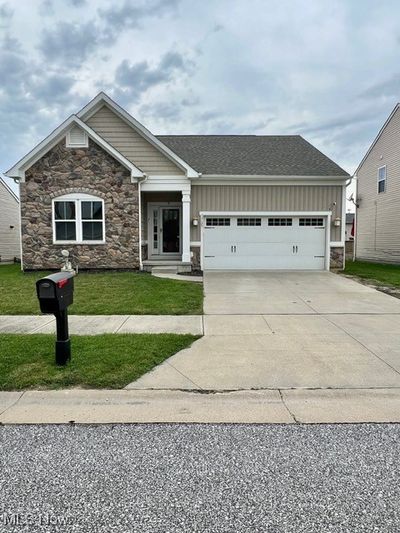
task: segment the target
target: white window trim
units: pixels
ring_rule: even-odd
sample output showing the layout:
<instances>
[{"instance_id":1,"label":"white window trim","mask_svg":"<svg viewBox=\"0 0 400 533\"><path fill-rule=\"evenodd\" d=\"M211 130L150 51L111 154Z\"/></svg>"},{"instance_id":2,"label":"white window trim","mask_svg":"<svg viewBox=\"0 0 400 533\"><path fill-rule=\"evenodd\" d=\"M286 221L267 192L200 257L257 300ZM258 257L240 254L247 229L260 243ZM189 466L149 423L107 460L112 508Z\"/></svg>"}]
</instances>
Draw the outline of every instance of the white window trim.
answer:
<instances>
[{"instance_id":1,"label":"white window trim","mask_svg":"<svg viewBox=\"0 0 400 533\"><path fill-rule=\"evenodd\" d=\"M86 131L82 130L83 135L84 139L83 143L73 143L71 140L71 129L67 132L66 139L66 147L69 148L88 148L89 145L88 140L88 135Z\"/></svg>"},{"instance_id":2,"label":"white window trim","mask_svg":"<svg viewBox=\"0 0 400 533\"><path fill-rule=\"evenodd\" d=\"M380 194L384 193L386 192L387 184L387 167L388 166L384 165L380 167L378 167L377 176L377 193ZM381 169L383 169L385 170L385 174L384 178L380 178L379 174ZM383 191L379 191L379 183L383 181L384 183L384 189Z\"/></svg>"},{"instance_id":3,"label":"white window trim","mask_svg":"<svg viewBox=\"0 0 400 533\"><path fill-rule=\"evenodd\" d=\"M52 199L52 220L53 240L53 244L94 245L105 244L105 208L103 199L95 196L83 193L70 193L72 194L63 195ZM102 222L103 240L82 240L82 225L81 210L80 203L83 201L97 201L102 203L102 213L103 215ZM55 202L61 202L64 201L75 201L75 211L76 217L75 221L76 233L76 240L56 240L56 230L55 207Z\"/></svg>"}]
</instances>

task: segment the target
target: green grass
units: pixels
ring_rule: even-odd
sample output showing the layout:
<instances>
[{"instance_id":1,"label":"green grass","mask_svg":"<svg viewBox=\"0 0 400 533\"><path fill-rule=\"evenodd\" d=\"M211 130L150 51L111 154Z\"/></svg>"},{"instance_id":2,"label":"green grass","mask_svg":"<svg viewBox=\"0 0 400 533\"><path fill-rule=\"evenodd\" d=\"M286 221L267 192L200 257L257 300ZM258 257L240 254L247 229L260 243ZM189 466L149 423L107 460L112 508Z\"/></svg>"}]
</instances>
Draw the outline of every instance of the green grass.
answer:
<instances>
[{"instance_id":1,"label":"green grass","mask_svg":"<svg viewBox=\"0 0 400 533\"><path fill-rule=\"evenodd\" d=\"M91 388L106 388L119 389L133 381L178 351L187 347L199 337L189 335L161 334L157 335L143 334L113 334L90 336L75 336L71 339L72 359L65 367L56 366L54 360L54 335L0 334L0 390L51 389L74 387Z\"/></svg>"},{"instance_id":2,"label":"green grass","mask_svg":"<svg viewBox=\"0 0 400 533\"><path fill-rule=\"evenodd\" d=\"M358 261L353 262L349 261L346 261L346 265L344 273L357 276L361 278L368 279L381 283L397 287L400 287L400 266Z\"/></svg>"},{"instance_id":3,"label":"green grass","mask_svg":"<svg viewBox=\"0 0 400 533\"><path fill-rule=\"evenodd\" d=\"M75 279L74 303L69 309L70 314L161 314L181 315L202 313L203 293L202 284L191 282L157 278L147 273L129 272L110 272L98 273L82 272ZM0 314L20 315L25 314L40 314L39 306L36 295L35 281L48 273L42 272L22 273L19 265L1 265L0 270Z\"/></svg>"}]
</instances>

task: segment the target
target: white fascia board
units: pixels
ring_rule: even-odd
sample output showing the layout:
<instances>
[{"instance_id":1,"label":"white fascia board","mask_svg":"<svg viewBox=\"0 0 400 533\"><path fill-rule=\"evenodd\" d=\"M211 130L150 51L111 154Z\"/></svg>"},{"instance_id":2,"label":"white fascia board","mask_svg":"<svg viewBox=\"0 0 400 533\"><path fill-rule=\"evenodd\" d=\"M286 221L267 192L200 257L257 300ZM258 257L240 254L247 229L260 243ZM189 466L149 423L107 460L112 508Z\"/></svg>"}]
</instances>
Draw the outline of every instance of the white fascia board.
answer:
<instances>
[{"instance_id":1,"label":"white fascia board","mask_svg":"<svg viewBox=\"0 0 400 533\"><path fill-rule=\"evenodd\" d=\"M341 186L346 182L341 179L332 180L334 179L323 180L319 179L311 180L304 179L300 180L284 179L251 179L253 178L232 180L206 179L201 178L192 183L193 185L200 186L200 185L207 186L230 186L228 185L237 186L255 186L259 185L274 186L288 186L292 185L301 186Z\"/></svg>"},{"instance_id":2,"label":"white fascia board","mask_svg":"<svg viewBox=\"0 0 400 533\"><path fill-rule=\"evenodd\" d=\"M77 113L77 116L83 120L88 120L104 103L138 133L146 139L151 144L161 152L169 159L175 163L178 167L185 171L188 178L199 178L199 173L195 170L156 137L144 126L133 117L124 109L111 99L108 95L101 91L96 97Z\"/></svg>"},{"instance_id":3,"label":"white fascia board","mask_svg":"<svg viewBox=\"0 0 400 533\"><path fill-rule=\"evenodd\" d=\"M6 177L17 178L24 182L25 178L25 171L29 168L61 140L74 123L83 129L91 139L101 146L104 150L117 160L131 172L131 178L137 178L144 177L143 172L127 159L119 152L108 143L86 124L75 115L72 115L67 119L48 136L24 157L5 173Z\"/></svg>"},{"instance_id":4,"label":"white fascia board","mask_svg":"<svg viewBox=\"0 0 400 533\"><path fill-rule=\"evenodd\" d=\"M264 181L288 181L303 182L326 181L336 181L339 183L346 182L349 178L349 176L338 175L326 176L293 175L222 175L202 174L199 180L199 183L207 180L220 181L230 181L234 182L243 180Z\"/></svg>"},{"instance_id":5,"label":"white fascia board","mask_svg":"<svg viewBox=\"0 0 400 533\"><path fill-rule=\"evenodd\" d=\"M145 180L141 185L141 190L145 192L159 192L178 191L188 193L190 193L191 189L190 183L178 182L156 183L149 181L151 180Z\"/></svg>"},{"instance_id":6,"label":"white fascia board","mask_svg":"<svg viewBox=\"0 0 400 533\"><path fill-rule=\"evenodd\" d=\"M400 103L397 103L393 110L381 128L365 155L361 161L353 175L354 176L356 176L366 160L372 150L376 144L386 128L389 123L395 114L400 108Z\"/></svg>"}]
</instances>

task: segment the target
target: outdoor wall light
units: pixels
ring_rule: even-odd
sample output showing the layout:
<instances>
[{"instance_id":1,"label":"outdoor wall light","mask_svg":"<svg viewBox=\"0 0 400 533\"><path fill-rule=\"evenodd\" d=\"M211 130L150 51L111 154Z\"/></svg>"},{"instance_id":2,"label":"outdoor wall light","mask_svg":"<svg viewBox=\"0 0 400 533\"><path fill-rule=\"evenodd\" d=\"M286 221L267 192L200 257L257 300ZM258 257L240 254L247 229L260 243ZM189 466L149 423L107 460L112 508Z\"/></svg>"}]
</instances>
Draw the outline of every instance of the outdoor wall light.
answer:
<instances>
[{"instance_id":1,"label":"outdoor wall light","mask_svg":"<svg viewBox=\"0 0 400 533\"><path fill-rule=\"evenodd\" d=\"M333 223L335 227L339 227L341 225L341 221L340 217L338 217L334 219Z\"/></svg>"},{"instance_id":2,"label":"outdoor wall light","mask_svg":"<svg viewBox=\"0 0 400 533\"><path fill-rule=\"evenodd\" d=\"M198 222L199 224L198 218L193 218L192 222L193 226L198 226Z\"/></svg>"}]
</instances>

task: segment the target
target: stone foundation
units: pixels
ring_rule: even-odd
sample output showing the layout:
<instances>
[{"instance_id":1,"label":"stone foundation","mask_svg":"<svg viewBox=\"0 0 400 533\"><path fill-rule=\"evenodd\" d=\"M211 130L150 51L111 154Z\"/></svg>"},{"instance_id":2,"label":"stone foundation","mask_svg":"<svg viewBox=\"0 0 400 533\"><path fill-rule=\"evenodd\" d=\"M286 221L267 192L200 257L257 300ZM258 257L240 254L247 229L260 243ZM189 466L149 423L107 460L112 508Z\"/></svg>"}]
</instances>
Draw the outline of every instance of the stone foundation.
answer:
<instances>
[{"instance_id":1,"label":"stone foundation","mask_svg":"<svg viewBox=\"0 0 400 533\"><path fill-rule=\"evenodd\" d=\"M344 267L344 248L342 247L332 247L330 250L330 269L337 269L342 270Z\"/></svg>"},{"instance_id":2,"label":"stone foundation","mask_svg":"<svg viewBox=\"0 0 400 533\"><path fill-rule=\"evenodd\" d=\"M193 270L201 270L200 251L200 246L191 246L190 250L192 255L191 260Z\"/></svg>"},{"instance_id":3,"label":"stone foundation","mask_svg":"<svg viewBox=\"0 0 400 533\"><path fill-rule=\"evenodd\" d=\"M142 260L147 260L148 258L148 244L142 244Z\"/></svg>"},{"instance_id":4,"label":"stone foundation","mask_svg":"<svg viewBox=\"0 0 400 533\"><path fill-rule=\"evenodd\" d=\"M72 264L82 269L139 269L139 230L138 193L137 184L131 183L130 172L95 143L89 139L89 147L76 149L66 148L64 139L48 152L26 172L26 181L20 185L23 259L23 265L25 270L48 269L59 269L62 262L61 249L70 250ZM52 213L52 199L70 193L86 193L104 199L105 221L105 244L53 244Z\"/></svg>"}]
</instances>

